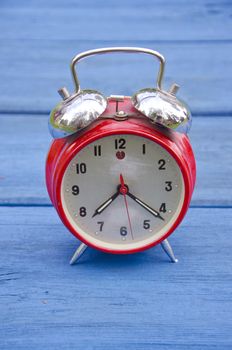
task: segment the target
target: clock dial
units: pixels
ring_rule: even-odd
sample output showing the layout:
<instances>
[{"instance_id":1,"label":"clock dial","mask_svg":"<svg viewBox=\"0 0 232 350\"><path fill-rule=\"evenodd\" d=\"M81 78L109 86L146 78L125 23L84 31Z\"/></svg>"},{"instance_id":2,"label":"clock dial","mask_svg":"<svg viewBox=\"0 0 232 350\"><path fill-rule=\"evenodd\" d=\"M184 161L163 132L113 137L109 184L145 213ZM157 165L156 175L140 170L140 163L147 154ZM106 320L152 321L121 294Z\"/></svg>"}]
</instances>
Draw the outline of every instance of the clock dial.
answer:
<instances>
[{"instance_id":1,"label":"clock dial","mask_svg":"<svg viewBox=\"0 0 232 350\"><path fill-rule=\"evenodd\" d=\"M184 199L184 183L182 174L176 161L165 149L150 139L131 134L120 134L101 138L89 144L76 154L66 169L62 180L61 193L62 206L67 218L74 229L83 239L97 247L120 251L139 248L148 245L161 239L173 225L180 213Z\"/></svg>"}]
</instances>

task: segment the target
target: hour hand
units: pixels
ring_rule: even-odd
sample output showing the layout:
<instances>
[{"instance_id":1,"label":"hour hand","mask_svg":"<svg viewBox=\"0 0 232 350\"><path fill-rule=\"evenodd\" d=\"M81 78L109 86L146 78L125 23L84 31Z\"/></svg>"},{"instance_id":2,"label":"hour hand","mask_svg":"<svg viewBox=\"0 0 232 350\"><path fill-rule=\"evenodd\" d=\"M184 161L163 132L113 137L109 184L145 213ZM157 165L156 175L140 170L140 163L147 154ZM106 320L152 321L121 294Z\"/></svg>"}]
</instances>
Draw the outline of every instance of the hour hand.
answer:
<instances>
[{"instance_id":1,"label":"hour hand","mask_svg":"<svg viewBox=\"0 0 232 350\"><path fill-rule=\"evenodd\" d=\"M160 214L159 212L152 208L141 200L132 194L131 194L128 190L127 195L135 201L145 209L153 215L158 218L164 221L164 219Z\"/></svg>"},{"instance_id":2,"label":"hour hand","mask_svg":"<svg viewBox=\"0 0 232 350\"><path fill-rule=\"evenodd\" d=\"M121 193L118 191L115 193L108 199L104 202L97 208L92 216L93 217L97 215L102 213L118 196Z\"/></svg>"}]
</instances>

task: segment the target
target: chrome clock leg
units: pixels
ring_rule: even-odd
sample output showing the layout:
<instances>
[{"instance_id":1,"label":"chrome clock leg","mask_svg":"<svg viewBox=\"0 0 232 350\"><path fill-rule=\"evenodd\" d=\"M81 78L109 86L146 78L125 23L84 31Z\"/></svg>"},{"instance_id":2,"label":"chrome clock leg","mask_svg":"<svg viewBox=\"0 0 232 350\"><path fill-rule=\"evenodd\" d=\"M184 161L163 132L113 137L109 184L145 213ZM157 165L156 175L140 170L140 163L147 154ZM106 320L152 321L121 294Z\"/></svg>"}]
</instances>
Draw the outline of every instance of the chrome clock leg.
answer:
<instances>
[{"instance_id":1,"label":"chrome clock leg","mask_svg":"<svg viewBox=\"0 0 232 350\"><path fill-rule=\"evenodd\" d=\"M170 244L166 238L161 244L162 247L165 252L169 257L171 261L171 262L175 263L179 262L178 261L177 257L176 259L174 253Z\"/></svg>"},{"instance_id":2,"label":"chrome clock leg","mask_svg":"<svg viewBox=\"0 0 232 350\"><path fill-rule=\"evenodd\" d=\"M78 260L88 247L88 246L83 243L81 243L75 252L70 261L70 265L72 265Z\"/></svg>"}]
</instances>

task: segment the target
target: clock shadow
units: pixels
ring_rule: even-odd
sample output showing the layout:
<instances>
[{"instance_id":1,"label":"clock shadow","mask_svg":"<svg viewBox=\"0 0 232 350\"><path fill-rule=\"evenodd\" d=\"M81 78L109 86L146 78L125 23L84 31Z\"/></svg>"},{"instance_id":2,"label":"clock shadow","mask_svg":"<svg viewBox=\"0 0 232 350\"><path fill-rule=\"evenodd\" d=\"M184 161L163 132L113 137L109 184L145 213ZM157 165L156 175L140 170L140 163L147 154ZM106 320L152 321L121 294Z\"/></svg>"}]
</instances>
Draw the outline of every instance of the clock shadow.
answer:
<instances>
[{"instance_id":1,"label":"clock shadow","mask_svg":"<svg viewBox=\"0 0 232 350\"><path fill-rule=\"evenodd\" d=\"M84 254L83 254L75 265L76 267L81 266L82 268L85 266L93 266L97 269L111 270L113 268L121 268L130 270L131 268L136 267L143 265L147 263L158 264L169 264L169 260L164 253L161 248L158 246L142 252L130 254L117 254L105 253L101 251L90 248L88 248Z\"/></svg>"}]
</instances>

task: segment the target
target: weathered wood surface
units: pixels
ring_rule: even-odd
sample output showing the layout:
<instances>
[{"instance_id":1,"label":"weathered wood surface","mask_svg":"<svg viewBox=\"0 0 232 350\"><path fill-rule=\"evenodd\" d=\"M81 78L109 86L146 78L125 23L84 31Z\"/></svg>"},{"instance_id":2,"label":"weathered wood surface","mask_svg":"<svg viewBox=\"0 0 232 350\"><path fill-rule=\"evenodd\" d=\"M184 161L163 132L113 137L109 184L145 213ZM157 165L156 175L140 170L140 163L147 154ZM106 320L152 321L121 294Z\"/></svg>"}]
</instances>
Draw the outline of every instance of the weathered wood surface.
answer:
<instances>
[{"instance_id":1,"label":"weathered wood surface","mask_svg":"<svg viewBox=\"0 0 232 350\"><path fill-rule=\"evenodd\" d=\"M183 223L170 240L179 259L179 263L175 264L170 263L160 247L156 247L146 252L127 256L113 256L89 249L78 265L71 267L67 263L75 249L77 242L61 224L53 208L0 208L1 221L0 230L0 295L1 309L0 346L1 350L10 349L24 350L45 349L155 349L159 350L176 349L228 349L232 347L231 321L232 261L231 251L232 209L191 209Z\"/></svg>"},{"instance_id":2,"label":"weathered wood surface","mask_svg":"<svg viewBox=\"0 0 232 350\"><path fill-rule=\"evenodd\" d=\"M178 95L188 103L194 114L219 115L227 115L232 113L232 105L230 93L232 74L232 61L231 52L232 44L216 43L207 45L201 44L158 43L154 42L150 43L146 41L129 43L93 41L89 42L83 42L68 40L64 41L38 40L27 40L22 44L20 40L4 40L1 44L1 48L4 55L0 59L1 64L0 71L2 79L0 87L0 112L19 112L48 113L60 100L56 90L64 85L69 87L72 92L74 88L69 68L70 59L77 53L90 48L122 45L143 46L156 49L167 57L167 62L164 83L166 90L175 80L181 87ZM82 88L96 88L107 95L114 94L121 94L130 95L142 88L154 86L156 78L158 64L150 57L134 56L129 58L118 54L108 56L91 58L80 63L78 68ZM9 67L8 63L17 50L17 56Z\"/></svg>"},{"instance_id":3,"label":"weathered wood surface","mask_svg":"<svg viewBox=\"0 0 232 350\"><path fill-rule=\"evenodd\" d=\"M57 89L64 85L73 89L69 68L70 59L77 53L87 49L105 46L143 46L153 48L164 54L167 59L167 66L164 83L167 88L173 81L177 81L182 87L179 95L188 102L192 110L198 114L217 115L221 116L231 114L232 110L231 98L232 60L231 52L232 44L232 23L231 19L232 7L230 2L206 1L151 1L145 4L143 0L114 2L110 1L89 2L77 1L26 1L15 1L1 2L0 41L1 46L0 67L0 112L39 112L46 113L58 102ZM106 94L130 94L141 88L154 85L156 66L151 58L139 56L123 56L115 55L110 57L93 58L81 63L79 68L82 85L91 88L97 88ZM117 74L114 73L117 66Z\"/></svg>"},{"instance_id":4,"label":"weathered wood surface","mask_svg":"<svg viewBox=\"0 0 232 350\"><path fill-rule=\"evenodd\" d=\"M1 127L0 133L1 141L1 145L0 160L2 165L0 169L0 205L5 204L32 205L31 204L46 205L50 203L47 194L44 181L44 168L46 156L51 140L47 127L47 116L37 116L11 115L3 116L0 117ZM217 206L232 205L232 187L227 175L232 173L231 141L232 127L232 118L224 117L218 117L210 118L198 117L193 120L193 125L190 136L196 156L197 162L197 184L192 202L193 206L210 205Z\"/></svg>"},{"instance_id":5,"label":"weathered wood surface","mask_svg":"<svg viewBox=\"0 0 232 350\"><path fill-rule=\"evenodd\" d=\"M80 0L75 1L71 0L64 1L60 0L21 1L13 0L1 1L1 13L2 13L0 38L5 38L4 30L9 38L28 38L46 40L48 35L52 39L61 39L65 41L69 39L80 40L145 40L184 40L189 42L199 40L231 40L232 25L231 21L232 7L230 1L204 0L187 0L165 0L151 1L144 4L144 0L135 0L101 1L89 0L84 2Z\"/></svg>"},{"instance_id":6,"label":"weathered wood surface","mask_svg":"<svg viewBox=\"0 0 232 350\"><path fill-rule=\"evenodd\" d=\"M232 168L232 101L231 97L232 63L232 5L231 1L203 0L166 0L162 1L126 0L113 1L33 0L2 0L0 4L0 79L0 249L0 349L35 350L71 349L196 350L230 350L232 346L232 304L231 300L232 286L231 266L232 196L231 178ZM56 90L64 84L73 89L68 63L77 52L102 46L141 46L153 48L164 54L167 60L164 85L166 89L174 80L182 86L179 95L189 103L194 117L190 136L197 159L197 184L190 209L182 224L170 239L179 260L179 264L171 264L160 247L135 255L119 256L105 254L89 249L77 266L69 267L68 262L78 243L64 228L49 201L44 182L44 164L50 140L47 128L48 112L59 100ZM116 93L130 94L141 88L154 85L157 66L150 57L113 55L92 58L80 63L78 69L82 86L98 89L106 94Z\"/></svg>"}]
</instances>

